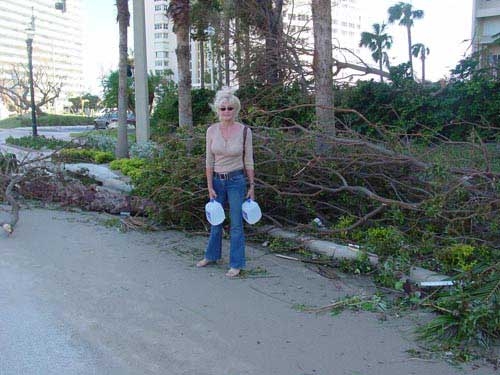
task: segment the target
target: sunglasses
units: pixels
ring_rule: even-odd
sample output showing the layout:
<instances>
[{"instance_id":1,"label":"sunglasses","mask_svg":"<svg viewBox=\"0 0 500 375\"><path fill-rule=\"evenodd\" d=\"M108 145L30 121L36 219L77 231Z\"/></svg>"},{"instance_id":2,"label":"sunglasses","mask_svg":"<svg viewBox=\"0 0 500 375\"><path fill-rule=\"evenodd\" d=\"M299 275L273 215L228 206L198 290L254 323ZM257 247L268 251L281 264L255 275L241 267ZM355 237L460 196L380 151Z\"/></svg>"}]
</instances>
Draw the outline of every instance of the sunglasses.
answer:
<instances>
[{"instance_id":1,"label":"sunglasses","mask_svg":"<svg viewBox=\"0 0 500 375\"><path fill-rule=\"evenodd\" d=\"M227 111L225 110L230 111L231 111L235 108L231 107L220 107L219 110L222 111Z\"/></svg>"}]
</instances>

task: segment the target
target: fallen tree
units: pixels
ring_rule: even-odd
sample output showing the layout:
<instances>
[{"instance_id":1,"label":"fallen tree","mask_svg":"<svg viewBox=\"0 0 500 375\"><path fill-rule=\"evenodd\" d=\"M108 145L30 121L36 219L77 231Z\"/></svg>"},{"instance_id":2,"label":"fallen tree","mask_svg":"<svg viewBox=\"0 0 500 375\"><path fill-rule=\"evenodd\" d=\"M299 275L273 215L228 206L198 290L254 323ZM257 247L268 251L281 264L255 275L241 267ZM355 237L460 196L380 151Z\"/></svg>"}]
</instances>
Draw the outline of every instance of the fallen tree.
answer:
<instances>
[{"instance_id":1,"label":"fallen tree","mask_svg":"<svg viewBox=\"0 0 500 375\"><path fill-rule=\"evenodd\" d=\"M19 219L19 214L21 207L20 201L27 199L34 199L44 202L58 203L63 207L79 207L86 210L116 214L126 212L131 215L145 216L156 211L156 206L147 199L102 187L100 182L66 172L57 165L49 162L53 155L35 155L28 153L20 160L12 153L0 154L0 177L1 197L7 204L8 218L0 221L2 228L10 235L13 231Z\"/></svg>"}]
</instances>

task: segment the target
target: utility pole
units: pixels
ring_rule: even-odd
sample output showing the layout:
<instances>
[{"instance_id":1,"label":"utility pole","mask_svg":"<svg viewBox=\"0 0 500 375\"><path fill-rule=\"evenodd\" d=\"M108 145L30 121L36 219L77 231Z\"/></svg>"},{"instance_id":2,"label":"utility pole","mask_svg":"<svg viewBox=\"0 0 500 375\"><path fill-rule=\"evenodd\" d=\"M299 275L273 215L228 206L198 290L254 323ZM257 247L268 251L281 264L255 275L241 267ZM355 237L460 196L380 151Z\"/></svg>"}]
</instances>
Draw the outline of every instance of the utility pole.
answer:
<instances>
[{"instance_id":1,"label":"utility pole","mask_svg":"<svg viewBox=\"0 0 500 375\"><path fill-rule=\"evenodd\" d=\"M145 17L145 8L143 0L133 0L133 13L134 35L134 57L135 67L134 71L135 89L136 140L138 144L145 143L150 139L149 103L146 48Z\"/></svg>"},{"instance_id":2,"label":"utility pole","mask_svg":"<svg viewBox=\"0 0 500 375\"><path fill-rule=\"evenodd\" d=\"M26 30L27 37L26 41L27 45L28 63L29 76L30 96L31 101L30 106L31 106L32 124L32 133L33 137L38 137L37 128L36 108L35 103L34 85L33 72L33 61L32 57L33 47L33 41L35 30L35 18L32 13L31 21ZM32 10L33 13L33 7Z\"/></svg>"}]
</instances>

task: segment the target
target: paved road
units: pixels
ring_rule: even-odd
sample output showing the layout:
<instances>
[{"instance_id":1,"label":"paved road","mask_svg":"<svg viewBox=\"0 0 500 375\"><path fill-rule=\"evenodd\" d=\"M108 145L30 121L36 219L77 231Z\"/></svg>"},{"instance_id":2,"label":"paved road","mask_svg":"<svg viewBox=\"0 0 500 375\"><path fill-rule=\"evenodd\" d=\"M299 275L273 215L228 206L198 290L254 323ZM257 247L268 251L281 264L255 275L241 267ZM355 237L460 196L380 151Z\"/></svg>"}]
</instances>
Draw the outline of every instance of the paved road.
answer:
<instances>
[{"instance_id":1,"label":"paved road","mask_svg":"<svg viewBox=\"0 0 500 375\"><path fill-rule=\"evenodd\" d=\"M86 131L94 129L93 125L82 125L80 126L38 126L37 129L39 135L43 135L47 137L52 137L60 139L64 139L68 140L71 139L70 134L73 133L77 133ZM10 136L17 137L28 136L32 134L32 127L19 127L21 128L7 129L0 129L0 144L5 143L5 139Z\"/></svg>"},{"instance_id":2,"label":"paved road","mask_svg":"<svg viewBox=\"0 0 500 375\"><path fill-rule=\"evenodd\" d=\"M458 369L440 361L435 362L412 358L405 350L418 348L412 339L412 320L403 318L380 322L376 314L345 312L338 316L306 314L296 306L324 306L343 296L363 293L368 291L358 279L326 279L301 264L279 259L254 245L249 248L248 277L231 281L224 276L226 265L196 269L193 264L200 257L206 238L171 231L150 233L119 232L108 215L55 211L44 209L25 209L12 237L0 236L0 375L146 374L199 375L372 375L430 374L451 375L468 373L469 368ZM472 372L478 375L493 374L493 369L482 367Z\"/></svg>"}]
</instances>

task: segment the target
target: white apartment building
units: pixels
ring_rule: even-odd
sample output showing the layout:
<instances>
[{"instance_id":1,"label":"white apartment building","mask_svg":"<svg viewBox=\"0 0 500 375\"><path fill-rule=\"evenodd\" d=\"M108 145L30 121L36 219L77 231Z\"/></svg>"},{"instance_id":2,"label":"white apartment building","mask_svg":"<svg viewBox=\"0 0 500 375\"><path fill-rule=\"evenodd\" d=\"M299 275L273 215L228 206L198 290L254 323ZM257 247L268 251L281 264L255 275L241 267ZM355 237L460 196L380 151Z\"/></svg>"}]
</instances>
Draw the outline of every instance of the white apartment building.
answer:
<instances>
[{"instance_id":1,"label":"white apartment building","mask_svg":"<svg viewBox=\"0 0 500 375\"><path fill-rule=\"evenodd\" d=\"M493 41L500 38L500 0L474 0L473 7L473 18L472 22L473 26L472 30L473 52L481 52L481 62L482 66L493 66L500 67L500 45L496 44L493 44Z\"/></svg>"},{"instance_id":2,"label":"white apartment building","mask_svg":"<svg viewBox=\"0 0 500 375\"><path fill-rule=\"evenodd\" d=\"M26 31L34 17L35 31L33 41L33 70L44 69L48 74L50 80L63 82L62 92L54 108L50 108L46 110L61 110L68 97L82 94L84 79L83 68L82 15L81 0L66 0L66 10L59 10L55 8L56 2L62 3L62 1L52 0L0 0L0 71L10 70L13 65L20 64L28 65Z\"/></svg>"},{"instance_id":3,"label":"white apartment building","mask_svg":"<svg viewBox=\"0 0 500 375\"><path fill-rule=\"evenodd\" d=\"M169 2L168 0L145 0L145 13L147 60L147 66L148 72L153 72L157 74L171 76L174 82L178 82L177 60L175 51L176 47L176 36L173 30L173 22L168 18L166 14ZM198 44L191 41L191 64L192 86L199 87L200 85Z\"/></svg>"},{"instance_id":4,"label":"white apartment building","mask_svg":"<svg viewBox=\"0 0 500 375\"><path fill-rule=\"evenodd\" d=\"M175 52L176 44L176 36L172 29L173 24L166 14L169 2L168 0L145 0L145 23L146 27L147 67L149 72L153 72L162 75L169 75L170 72L173 73L173 79L177 83L177 64Z\"/></svg>"}]
</instances>

